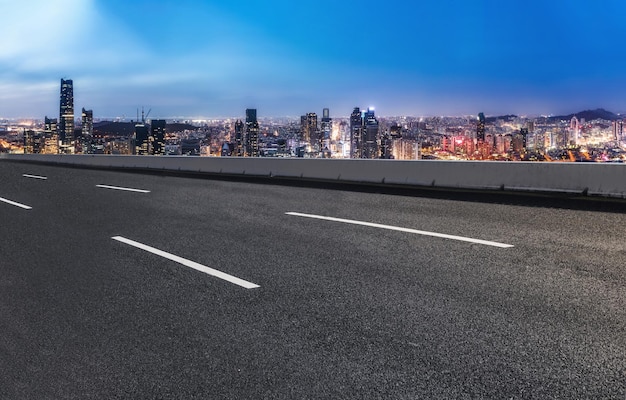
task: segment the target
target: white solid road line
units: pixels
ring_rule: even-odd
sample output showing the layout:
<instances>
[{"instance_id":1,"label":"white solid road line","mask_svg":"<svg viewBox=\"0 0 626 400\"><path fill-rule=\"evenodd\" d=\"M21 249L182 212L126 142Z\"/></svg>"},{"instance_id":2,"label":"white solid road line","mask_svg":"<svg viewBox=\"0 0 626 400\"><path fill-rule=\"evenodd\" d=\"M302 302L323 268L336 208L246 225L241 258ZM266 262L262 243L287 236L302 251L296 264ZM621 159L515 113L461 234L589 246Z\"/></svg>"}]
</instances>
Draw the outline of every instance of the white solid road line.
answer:
<instances>
[{"instance_id":1,"label":"white solid road line","mask_svg":"<svg viewBox=\"0 0 626 400\"><path fill-rule=\"evenodd\" d=\"M132 246L154 254L197 270L218 278L222 279L247 289L251 289L261 287L258 285L233 276L186 259L166 252L144 244L119 236L114 236L112 239Z\"/></svg>"},{"instance_id":2,"label":"white solid road line","mask_svg":"<svg viewBox=\"0 0 626 400\"><path fill-rule=\"evenodd\" d=\"M3 198L0 197L0 202L2 202L15 206L25 209L30 210L28 209L32 209L32 207L16 202Z\"/></svg>"},{"instance_id":3,"label":"white solid road line","mask_svg":"<svg viewBox=\"0 0 626 400\"><path fill-rule=\"evenodd\" d=\"M513 245L490 241L460 236L451 235L413 229L393 226L374 223L323 216L299 213L297 212L287 212L286 215L289 215L330 221L379 228L422 235L449 239L485 245L503 248L509 248L514 247Z\"/></svg>"},{"instance_id":4,"label":"white solid road line","mask_svg":"<svg viewBox=\"0 0 626 400\"><path fill-rule=\"evenodd\" d=\"M110 189L118 190L135 192L144 193L150 193L150 191L148 190L138 189L121 187L105 185L96 185L96 187Z\"/></svg>"},{"instance_id":5,"label":"white solid road line","mask_svg":"<svg viewBox=\"0 0 626 400\"><path fill-rule=\"evenodd\" d=\"M43 180L47 180L47 177L43 176L33 175L27 174L23 174L23 177L37 179Z\"/></svg>"}]
</instances>

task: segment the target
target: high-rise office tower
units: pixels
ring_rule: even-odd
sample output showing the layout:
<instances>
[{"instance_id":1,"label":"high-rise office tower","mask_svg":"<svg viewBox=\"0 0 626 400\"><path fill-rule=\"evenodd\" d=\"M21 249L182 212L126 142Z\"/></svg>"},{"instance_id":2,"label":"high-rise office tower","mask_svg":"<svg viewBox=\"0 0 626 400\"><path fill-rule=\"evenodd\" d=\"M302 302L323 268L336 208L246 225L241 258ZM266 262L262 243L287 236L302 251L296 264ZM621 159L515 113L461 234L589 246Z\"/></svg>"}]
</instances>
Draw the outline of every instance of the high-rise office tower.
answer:
<instances>
[{"instance_id":1,"label":"high-rise office tower","mask_svg":"<svg viewBox=\"0 0 626 400\"><path fill-rule=\"evenodd\" d=\"M477 141L481 143L485 141L485 118L484 113L480 112L478 115L477 132Z\"/></svg>"},{"instance_id":2,"label":"high-rise office tower","mask_svg":"<svg viewBox=\"0 0 626 400\"><path fill-rule=\"evenodd\" d=\"M245 148L244 144L245 142L244 123L240 120L235 121L234 150L233 155L236 156L241 157L245 155Z\"/></svg>"},{"instance_id":3,"label":"high-rise office tower","mask_svg":"<svg viewBox=\"0 0 626 400\"><path fill-rule=\"evenodd\" d=\"M28 130L24 129L23 134L23 146L24 154L35 154L39 153L39 145L40 141L39 136L32 130Z\"/></svg>"},{"instance_id":4,"label":"high-rise office tower","mask_svg":"<svg viewBox=\"0 0 626 400\"><path fill-rule=\"evenodd\" d=\"M527 146L527 137L529 132L527 128L520 128L519 132L514 134L512 138L511 146L514 152L520 153L520 154L524 152Z\"/></svg>"},{"instance_id":5,"label":"high-rise office tower","mask_svg":"<svg viewBox=\"0 0 626 400\"><path fill-rule=\"evenodd\" d=\"M44 153L49 154L58 154L59 150L58 121L56 118L50 119L46 116L44 120Z\"/></svg>"},{"instance_id":6,"label":"high-rise office tower","mask_svg":"<svg viewBox=\"0 0 626 400\"><path fill-rule=\"evenodd\" d=\"M374 109L370 107L364 114L363 120L364 124L364 139L362 145L362 158L374 159L375 158L380 158L379 143L380 138L379 135L379 123L375 116Z\"/></svg>"},{"instance_id":7,"label":"high-rise office tower","mask_svg":"<svg viewBox=\"0 0 626 400\"><path fill-rule=\"evenodd\" d=\"M81 128L81 132L82 152L85 154L93 154L93 111L82 108Z\"/></svg>"},{"instance_id":8,"label":"high-rise office tower","mask_svg":"<svg viewBox=\"0 0 626 400\"><path fill-rule=\"evenodd\" d=\"M362 115L359 107L355 107L350 117L350 158L361 158L361 147L363 127Z\"/></svg>"},{"instance_id":9,"label":"high-rise office tower","mask_svg":"<svg viewBox=\"0 0 626 400\"><path fill-rule=\"evenodd\" d=\"M135 125L134 139L133 150L133 154L142 155L149 155L149 134L148 129L144 122L137 122Z\"/></svg>"},{"instance_id":10,"label":"high-rise office tower","mask_svg":"<svg viewBox=\"0 0 626 400\"><path fill-rule=\"evenodd\" d=\"M569 143L567 144L573 145L577 145L582 123L575 116L571 118L570 125L570 136Z\"/></svg>"},{"instance_id":11,"label":"high-rise office tower","mask_svg":"<svg viewBox=\"0 0 626 400\"><path fill-rule=\"evenodd\" d=\"M332 124L332 120L329 115L329 108L324 108L322 115L321 127L320 142L320 150L329 149L331 138Z\"/></svg>"},{"instance_id":12,"label":"high-rise office tower","mask_svg":"<svg viewBox=\"0 0 626 400\"><path fill-rule=\"evenodd\" d=\"M259 125L257 119L257 109L246 109L246 154L251 157L259 157Z\"/></svg>"},{"instance_id":13,"label":"high-rise office tower","mask_svg":"<svg viewBox=\"0 0 626 400\"><path fill-rule=\"evenodd\" d=\"M165 142L166 124L166 120L152 120L151 125L149 141L150 144L149 151L151 155L165 155Z\"/></svg>"},{"instance_id":14,"label":"high-rise office tower","mask_svg":"<svg viewBox=\"0 0 626 400\"><path fill-rule=\"evenodd\" d=\"M310 139L308 129L307 119L307 115L303 115L301 116L300 129L300 141L306 143L310 143Z\"/></svg>"},{"instance_id":15,"label":"high-rise office tower","mask_svg":"<svg viewBox=\"0 0 626 400\"><path fill-rule=\"evenodd\" d=\"M619 141L622 140L623 134L623 120L615 120L617 121L613 121L613 140Z\"/></svg>"},{"instance_id":16,"label":"high-rise office tower","mask_svg":"<svg viewBox=\"0 0 626 400\"><path fill-rule=\"evenodd\" d=\"M308 113L306 116L306 120L305 131L307 132L306 136L308 137L308 143L310 144L313 151L320 151L319 145L319 141L318 118L316 113Z\"/></svg>"},{"instance_id":17,"label":"high-rise office tower","mask_svg":"<svg viewBox=\"0 0 626 400\"><path fill-rule=\"evenodd\" d=\"M73 86L73 81L69 80L61 79L60 98L59 134L60 138L64 145L70 145L74 138L74 109Z\"/></svg>"}]
</instances>

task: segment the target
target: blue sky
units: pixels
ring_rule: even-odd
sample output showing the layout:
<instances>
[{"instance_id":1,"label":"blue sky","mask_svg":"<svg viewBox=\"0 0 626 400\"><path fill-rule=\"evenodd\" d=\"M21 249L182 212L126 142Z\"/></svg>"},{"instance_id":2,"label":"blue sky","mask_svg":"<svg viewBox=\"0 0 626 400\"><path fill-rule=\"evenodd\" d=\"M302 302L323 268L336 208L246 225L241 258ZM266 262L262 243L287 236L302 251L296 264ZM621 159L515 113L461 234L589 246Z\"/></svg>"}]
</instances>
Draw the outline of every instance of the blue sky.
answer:
<instances>
[{"instance_id":1,"label":"blue sky","mask_svg":"<svg viewBox=\"0 0 626 400\"><path fill-rule=\"evenodd\" d=\"M94 109L94 117L134 116L137 107L152 108L152 117L214 117L241 116L246 108L257 108L260 116L295 116L329 107L333 116L348 115L353 107L375 106L379 115L401 115L518 114L560 114L601 107L617 112L626 112L626 54L624 50L626 2L620 0L578 1L439 0L435 1L307 0L242 0L238 1L144 0L0 0L3 17L0 39L0 117L30 117L57 116L60 77L74 79L76 108Z\"/></svg>"}]
</instances>

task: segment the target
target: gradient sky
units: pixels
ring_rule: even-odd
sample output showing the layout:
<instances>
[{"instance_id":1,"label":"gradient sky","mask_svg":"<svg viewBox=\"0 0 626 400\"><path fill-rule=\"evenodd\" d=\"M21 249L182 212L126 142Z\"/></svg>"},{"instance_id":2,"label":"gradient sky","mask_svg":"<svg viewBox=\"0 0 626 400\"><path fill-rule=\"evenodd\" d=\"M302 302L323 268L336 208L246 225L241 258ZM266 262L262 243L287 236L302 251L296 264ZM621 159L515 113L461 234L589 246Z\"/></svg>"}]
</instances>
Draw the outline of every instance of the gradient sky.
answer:
<instances>
[{"instance_id":1,"label":"gradient sky","mask_svg":"<svg viewBox=\"0 0 626 400\"><path fill-rule=\"evenodd\" d=\"M375 106L379 115L402 115L519 114L560 114L601 107L617 112L626 112L626 22L626 1L620 0L486 0L386 1L358 0L200 0L0 0L2 15L0 42L0 117L58 117L60 78L74 79L76 111L83 107L94 110L94 117L135 116L137 107L152 108L151 117L214 117L241 116L246 108L257 108L260 116L295 116L329 107L333 116L347 116L354 106Z\"/></svg>"}]
</instances>

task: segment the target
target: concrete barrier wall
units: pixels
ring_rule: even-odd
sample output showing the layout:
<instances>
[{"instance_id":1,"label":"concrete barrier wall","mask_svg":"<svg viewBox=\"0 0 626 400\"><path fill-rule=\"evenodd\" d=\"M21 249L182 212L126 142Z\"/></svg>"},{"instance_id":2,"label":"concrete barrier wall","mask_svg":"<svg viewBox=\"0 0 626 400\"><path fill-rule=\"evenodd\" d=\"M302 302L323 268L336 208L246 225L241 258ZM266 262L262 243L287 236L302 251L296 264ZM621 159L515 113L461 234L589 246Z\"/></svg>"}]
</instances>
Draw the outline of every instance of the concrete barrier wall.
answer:
<instances>
[{"instance_id":1,"label":"concrete barrier wall","mask_svg":"<svg viewBox=\"0 0 626 400\"><path fill-rule=\"evenodd\" d=\"M326 159L208 157L162 156L158 157L142 156L79 155L31 155L3 154L1 159L16 161L54 163L64 165L82 165L101 168L149 169L238 175L313 179L340 182L387 184L449 188L531 191L573 193L585 193L592 195L626 198L626 165L609 163L511 162L449 161L419 160L411 161L389 160Z\"/></svg>"}]
</instances>

